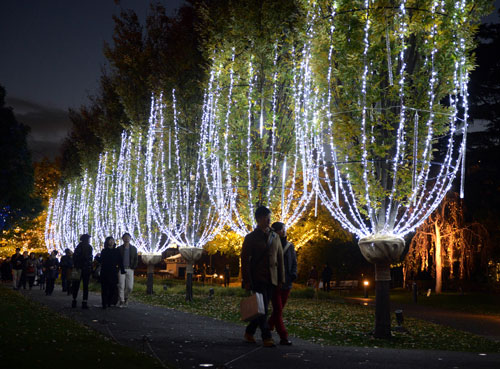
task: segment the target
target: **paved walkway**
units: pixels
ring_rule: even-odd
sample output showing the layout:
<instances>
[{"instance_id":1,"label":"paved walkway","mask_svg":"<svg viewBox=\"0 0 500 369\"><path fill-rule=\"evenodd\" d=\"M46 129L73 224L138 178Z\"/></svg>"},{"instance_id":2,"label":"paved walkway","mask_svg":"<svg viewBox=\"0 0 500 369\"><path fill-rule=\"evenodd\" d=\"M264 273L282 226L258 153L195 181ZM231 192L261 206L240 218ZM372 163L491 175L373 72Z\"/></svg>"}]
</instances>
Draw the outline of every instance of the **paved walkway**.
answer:
<instances>
[{"instance_id":1,"label":"paved walkway","mask_svg":"<svg viewBox=\"0 0 500 369\"><path fill-rule=\"evenodd\" d=\"M392 368L396 369L417 368L500 368L500 354L491 354L433 351L324 346L292 337L294 345L289 347L263 348L260 344L254 345L243 342L242 337L244 328L240 325L160 307L156 307L132 301L127 308L121 309L115 308L104 310L98 307L100 303L100 295L91 294L89 300L90 310L74 309L70 307L71 299L56 286L53 296L47 297L38 289L22 292L27 296L51 308L107 335L120 343L151 354L167 365L182 368L199 368L203 367L256 369L315 368Z\"/></svg>"},{"instance_id":2,"label":"paved walkway","mask_svg":"<svg viewBox=\"0 0 500 369\"><path fill-rule=\"evenodd\" d=\"M429 321L439 324L446 325L456 329L482 336L492 340L500 342L500 316L470 313L448 310L417 304L406 304L391 302L391 312L402 308L404 316L407 316ZM346 297L344 300L349 303L374 305L374 298L352 298Z\"/></svg>"}]
</instances>

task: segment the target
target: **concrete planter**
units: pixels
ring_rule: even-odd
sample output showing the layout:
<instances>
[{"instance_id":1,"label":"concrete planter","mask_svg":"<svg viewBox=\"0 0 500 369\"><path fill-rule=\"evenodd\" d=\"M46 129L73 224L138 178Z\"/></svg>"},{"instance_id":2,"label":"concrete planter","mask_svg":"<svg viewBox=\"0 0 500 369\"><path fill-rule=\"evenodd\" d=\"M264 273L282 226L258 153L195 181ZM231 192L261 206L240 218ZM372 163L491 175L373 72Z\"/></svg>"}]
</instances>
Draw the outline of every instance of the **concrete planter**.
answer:
<instances>
[{"instance_id":1,"label":"concrete planter","mask_svg":"<svg viewBox=\"0 0 500 369\"><path fill-rule=\"evenodd\" d=\"M390 302L389 293L391 277L390 272L390 263L399 262L405 247L405 242L403 238L392 235L374 235L360 239L358 243L361 252L367 261L375 265L376 304L375 319L375 327L374 336L377 338L391 338L390 313Z\"/></svg>"},{"instance_id":2,"label":"concrete planter","mask_svg":"<svg viewBox=\"0 0 500 369\"><path fill-rule=\"evenodd\" d=\"M154 265L160 263L162 259L162 255L160 254L141 254L140 256L143 263L147 265L147 294L153 294L153 283L154 269Z\"/></svg>"},{"instance_id":3,"label":"concrete planter","mask_svg":"<svg viewBox=\"0 0 500 369\"><path fill-rule=\"evenodd\" d=\"M186 301L192 301L193 297L192 292L192 284L193 268L193 264L200 259L203 253L203 249L199 248L191 247L183 247L179 248L179 252L186 261L187 264L186 269Z\"/></svg>"}]
</instances>

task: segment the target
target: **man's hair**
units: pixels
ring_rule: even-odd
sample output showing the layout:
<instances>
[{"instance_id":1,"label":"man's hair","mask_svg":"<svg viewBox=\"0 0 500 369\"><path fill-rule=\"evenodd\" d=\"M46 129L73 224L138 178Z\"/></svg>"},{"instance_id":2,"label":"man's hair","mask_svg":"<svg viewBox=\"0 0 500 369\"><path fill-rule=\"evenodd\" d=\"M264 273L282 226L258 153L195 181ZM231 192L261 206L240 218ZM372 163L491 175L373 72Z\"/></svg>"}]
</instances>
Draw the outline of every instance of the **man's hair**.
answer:
<instances>
[{"instance_id":1,"label":"man's hair","mask_svg":"<svg viewBox=\"0 0 500 369\"><path fill-rule=\"evenodd\" d=\"M81 242L88 241L91 237L91 236L87 234L84 234L80 236L80 240Z\"/></svg>"},{"instance_id":2,"label":"man's hair","mask_svg":"<svg viewBox=\"0 0 500 369\"><path fill-rule=\"evenodd\" d=\"M271 226L272 229L276 232L278 232L282 230L285 226L285 224L281 222L274 222Z\"/></svg>"},{"instance_id":3,"label":"man's hair","mask_svg":"<svg viewBox=\"0 0 500 369\"><path fill-rule=\"evenodd\" d=\"M65 249L65 254L68 254L71 250L68 248Z\"/></svg>"},{"instance_id":4,"label":"man's hair","mask_svg":"<svg viewBox=\"0 0 500 369\"><path fill-rule=\"evenodd\" d=\"M258 219L264 216L266 216L272 212L265 206L261 206L257 208L255 212L255 219Z\"/></svg>"},{"instance_id":5,"label":"man's hair","mask_svg":"<svg viewBox=\"0 0 500 369\"><path fill-rule=\"evenodd\" d=\"M16 252L22 250L20 248L16 248Z\"/></svg>"},{"instance_id":6,"label":"man's hair","mask_svg":"<svg viewBox=\"0 0 500 369\"><path fill-rule=\"evenodd\" d=\"M122 239L126 236L130 236L128 237L132 238L130 234L127 232L122 235Z\"/></svg>"}]
</instances>

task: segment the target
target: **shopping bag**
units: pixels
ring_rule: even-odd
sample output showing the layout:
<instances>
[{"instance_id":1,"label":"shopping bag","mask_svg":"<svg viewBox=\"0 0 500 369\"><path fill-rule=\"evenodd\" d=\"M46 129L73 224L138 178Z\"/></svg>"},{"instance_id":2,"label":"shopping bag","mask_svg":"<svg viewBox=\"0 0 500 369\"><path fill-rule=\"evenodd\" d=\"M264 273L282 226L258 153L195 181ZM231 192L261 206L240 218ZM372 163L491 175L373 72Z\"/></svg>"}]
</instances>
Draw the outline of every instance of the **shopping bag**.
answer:
<instances>
[{"instance_id":1,"label":"shopping bag","mask_svg":"<svg viewBox=\"0 0 500 369\"><path fill-rule=\"evenodd\" d=\"M81 277L81 269L76 268L72 268L69 274L70 280L72 280L79 281Z\"/></svg>"},{"instance_id":2,"label":"shopping bag","mask_svg":"<svg viewBox=\"0 0 500 369\"><path fill-rule=\"evenodd\" d=\"M265 310L264 306L263 295L257 292L248 297L243 299L240 304L240 312L242 321L250 321L260 316L265 315Z\"/></svg>"}]
</instances>

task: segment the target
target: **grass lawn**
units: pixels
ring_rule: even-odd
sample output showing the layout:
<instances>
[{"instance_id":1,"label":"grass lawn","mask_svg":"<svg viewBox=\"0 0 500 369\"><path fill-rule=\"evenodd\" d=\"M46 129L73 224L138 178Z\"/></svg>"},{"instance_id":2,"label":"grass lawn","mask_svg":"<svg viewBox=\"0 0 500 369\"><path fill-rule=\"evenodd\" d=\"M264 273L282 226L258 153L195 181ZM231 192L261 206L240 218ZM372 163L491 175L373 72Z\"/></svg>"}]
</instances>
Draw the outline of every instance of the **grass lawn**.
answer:
<instances>
[{"instance_id":1,"label":"grass lawn","mask_svg":"<svg viewBox=\"0 0 500 369\"><path fill-rule=\"evenodd\" d=\"M500 316L500 295L497 294L475 293L444 292L444 293L437 295L433 293L428 297L425 295L419 295L417 301L419 305L434 307L458 311L479 314L486 314ZM402 303L413 304L412 293L402 289L391 290L391 301Z\"/></svg>"},{"instance_id":2,"label":"grass lawn","mask_svg":"<svg viewBox=\"0 0 500 369\"><path fill-rule=\"evenodd\" d=\"M82 368L120 368L124 369L141 368L163 368L160 364L152 358L130 348L119 345L102 335L70 319L56 313L44 306L30 300L5 286L0 285L0 367L5 369L12 368L67 368L75 369Z\"/></svg>"},{"instance_id":3,"label":"grass lawn","mask_svg":"<svg viewBox=\"0 0 500 369\"><path fill-rule=\"evenodd\" d=\"M374 339L369 333L374 327L374 311L372 307L344 304L339 296L334 297L314 299L312 289L294 289L284 312L285 324L292 335L319 343L325 344L351 346L446 350L480 352L500 352L500 344L481 337L424 321L405 317L405 326L410 333L394 332L394 338L390 340ZM144 278L137 278L132 297L145 303L181 310L243 324L239 319L239 303L245 292L239 287L224 288L214 285L201 286L196 284L193 290L195 301L188 303L184 301L185 287L182 281L169 281L155 280L155 295L147 295ZM214 298L208 298L210 288L214 288ZM392 326L397 326L395 320ZM327 293L319 296L326 297Z\"/></svg>"}]
</instances>

